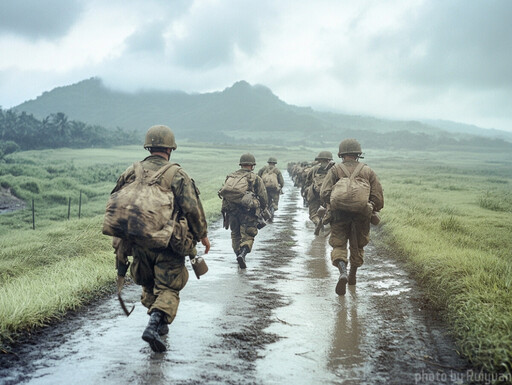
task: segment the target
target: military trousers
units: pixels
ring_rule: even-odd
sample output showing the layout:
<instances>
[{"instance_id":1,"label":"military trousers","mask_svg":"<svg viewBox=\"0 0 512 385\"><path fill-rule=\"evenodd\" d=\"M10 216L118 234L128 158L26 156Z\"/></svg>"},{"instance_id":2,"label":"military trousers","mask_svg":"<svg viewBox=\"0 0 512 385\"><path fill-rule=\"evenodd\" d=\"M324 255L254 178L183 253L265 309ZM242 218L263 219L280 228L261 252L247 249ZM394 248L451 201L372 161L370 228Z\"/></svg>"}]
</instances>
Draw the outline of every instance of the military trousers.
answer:
<instances>
[{"instance_id":1,"label":"military trousers","mask_svg":"<svg viewBox=\"0 0 512 385\"><path fill-rule=\"evenodd\" d=\"M320 197L316 194L312 199L308 201L309 217L312 222L316 225L320 222L320 218L317 213L317 212L321 205Z\"/></svg>"},{"instance_id":2,"label":"military trousers","mask_svg":"<svg viewBox=\"0 0 512 385\"><path fill-rule=\"evenodd\" d=\"M233 250L237 255L242 246L247 246L250 252L252 249L255 237L258 233L258 220L257 216L249 212L234 211L229 213L229 225L231 232L232 246Z\"/></svg>"},{"instance_id":3,"label":"military trousers","mask_svg":"<svg viewBox=\"0 0 512 385\"><path fill-rule=\"evenodd\" d=\"M148 310L148 314L157 309L165 313L165 322L171 324L176 316L180 300L179 293L185 286L189 278L189 274L185 265L185 258L174 255L167 249L161 252L157 252L137 247L133 248L133 262L131 265L130 272L135 283L142 286L141 302Z\"/></svg>"},{"instance_id":4,"label":"military trousers","mask_svg":"<svg viewBox=\"0 0 512 385\"><path fill-rule=\"evenodd\" d=\"M337 267L340 261L348 262L347 244L348 244L350 253L350 264L355 267L361 266L364 262L364 247L369 243L370 237L370 216L343 212L333 212L331 222L331 234L329 239L329 243L333 248L331 254L331 261L333 265Z\"/></svg>"},{"instance_id":5,"label":"military trousers","mask_svg":"<svg viewBox=\"0 0 512 385\"><path fill-rule=\"evenodd\" d=\"M280 190L272 188L267 188L266 190L269 204L268 202L268 207L272 207L274 211L278 210L278 206L280 195Z\"/></svg>"}]
</instances>

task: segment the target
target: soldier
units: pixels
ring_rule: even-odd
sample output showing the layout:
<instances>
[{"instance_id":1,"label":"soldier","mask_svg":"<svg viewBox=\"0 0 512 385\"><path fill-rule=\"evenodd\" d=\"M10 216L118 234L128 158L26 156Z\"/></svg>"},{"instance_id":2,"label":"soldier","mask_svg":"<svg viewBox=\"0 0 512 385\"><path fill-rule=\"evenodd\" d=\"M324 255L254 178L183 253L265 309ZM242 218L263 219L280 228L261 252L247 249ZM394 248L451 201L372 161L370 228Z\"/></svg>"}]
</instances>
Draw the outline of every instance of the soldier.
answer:
<instances>
[{"instance_id":1,"label":"soldier","mask_svg":"<svg viewBox=\"0 0 512 385\"><path fill-rule=\"evenodd\" d=\"M338 163L329 170L323 182L320 193L320 198L323 204L327 206L334 203L334 192L336 183L342 179L348 178L355 173L366 185L369 192L367 196L364 211L358 212L351 212L349 208L342 210L331 210L331 235L328 243L333 247L331 254L332 264L340 270L340 276L336 288L336 293L343 296L346 292L346 284L355 285L357 268L363 264L364 250L370 239L370 219L373 211L378 212L383 208L384 201L382 187L375 172L368 166L359 162L362 154L361 147L358 141L354 139L345 139L340 143L338 156L342 159L342 163ZM349 243L350 253L350 272L347 280L347 242Z\"/></svg>"},{"instance_id":2,"label":"soldier","mask_svg":"<svg viewBox=\"0 0 512 385\"><path fill-rule=\"evenodd\" d=\"M305 185L306 198L308 202L309 214L310 219L315 225L315 234L317 236L322 226L322 222L318 212L321 205L320 196L320 190L323 181L328 171L334 164L332 160L332 153L328 151L321 151L315 159L315 161L321 162L320 163L312 167L307 174Z\"/></svg>"},{"instance_id":3,"label":"soldier","mask_svg":"<svg viewBox=\"0 0 512 385\"><path fill-rule=\"evenodd\" d=\"M223 199L222 206L222 211L224 218L225 228L231 228L232 248L235 253L238 264L241 269L246 269L246 255L251 252L255 237L258 233L258 229L260 225L259 218L262 214L262 211L267 209L267 193L262 179L257 175L253 171L256 164L254 155L247 153L241 156L239 161L240 169L228 175L223 186L219 192L219 196Z\"/></svg>"},{"instance_id":4,"label":"soldier","mask_svg":"<svg viewBox=\"0 0 512 385\"><path fill-rule=\"evenodd\" d=\"M130 272L135 283L142 286L141 302L148 310L150 317L148 324L141 338L148 343L153 351L158 352L166 351L166 347L160 336L168 333L168 324L172 323L176 315L179 303L179 293L187 283L189 275L184 263L186 258L177 254L169 247L157 250L144 248L130 243L126 240L114 238L116 242L116 251L132 249L123 256L124 260L118 262L118 275L124 276L129 264L126 258L126 254L133 256ZM207 224L197 188L193 180L179 167L173 177L169 177L171 168L161 176L158 183L173 194L174 205L173 211L185 217L188 222L188 228L195 242L200 241L205 247L205 255L210 250L210 244L207 234ZM144 146L151 154L140 163L143 170L157 171L169 163L171 152L177 148L174 135L169 127L161 125L151 126L147 132ZM135 180L134 166L130 166L119 178L112 193L122 189ZM194 259L195 254L189 256Z\"/></svg>"},{"instance_id":5,"label":"soldier","mask_svg":"<svg viewBox=\"0 0 512 385\"><path fill-rule=\"evenodd\" d=\"M267 193L268 201L268 205L270 213L270 217L269 221L273 222L274 212L278 210L279 199L282 189L284 185L284 179L280 170L276 166L278 160L274 157L270 157L267 162L269 164L259 170L258 174L262 179L265 185Z\"/></svg>"}]
</instances>

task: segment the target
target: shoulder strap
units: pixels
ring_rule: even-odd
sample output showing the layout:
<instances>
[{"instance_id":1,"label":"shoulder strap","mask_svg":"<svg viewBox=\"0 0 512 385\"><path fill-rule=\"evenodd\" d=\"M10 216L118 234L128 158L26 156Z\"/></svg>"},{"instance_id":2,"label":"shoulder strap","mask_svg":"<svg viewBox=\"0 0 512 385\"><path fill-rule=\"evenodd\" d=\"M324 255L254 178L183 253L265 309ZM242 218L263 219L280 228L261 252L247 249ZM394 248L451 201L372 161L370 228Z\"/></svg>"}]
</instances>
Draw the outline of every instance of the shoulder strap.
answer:
<instances>
[{"instance_id":1,"label":"shoulder strap","mask_svg":"<svg viewBox=\"0 0 512 385\"><path fill-rule=\"evenodd\" d=\"M359 163L356 167L353 173L350 173L350 172L346 166L342 163L339 164L339 165L342 170L345 174L345 175L351 179L354 179L359 173L365 165L364 163Z\"/></svg>"},{"instance_id":2,"label":"shoulder strap","mask_svg":"<svg viewBox=\"0 0 512 385\"><path fill-rule=\"evenodd\" d=\"M170 185L174 177L181 167L176 163L169 163L160 168L153 176L148 182L148 185L152 185L156 183L163 174L168 171L167 170L171 169L169 174L167 176Z\"/></svg>"},{"instance_id":3,"label":"shoulder strap","mask_svg":"<svg viewBox=\"0 0 512 385\"><path fill-rule=\"evenodd\" d=\"M352 174L351 177L353 179L357 176L365 165L364 163L359 163L358 165Z\"/></svg>"}]
</instances>

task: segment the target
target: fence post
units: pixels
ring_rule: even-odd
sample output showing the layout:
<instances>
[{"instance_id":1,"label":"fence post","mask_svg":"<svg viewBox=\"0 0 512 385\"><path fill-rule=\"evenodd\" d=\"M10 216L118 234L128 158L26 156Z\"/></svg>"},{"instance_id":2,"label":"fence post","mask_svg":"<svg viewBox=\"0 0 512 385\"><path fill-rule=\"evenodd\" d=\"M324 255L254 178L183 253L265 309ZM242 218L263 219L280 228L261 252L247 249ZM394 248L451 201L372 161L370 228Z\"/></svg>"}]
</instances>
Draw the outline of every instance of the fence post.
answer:
<instances>
[{"instance_id":1,"label":"fence post","mask_svg":"<svg viewBox=\"0 0 512 385\"><path fill-rule=\"evenodd\" d=\"M81 214L81 209L82 195L82 191L80 191L79 204L79 208L78 217L80 220Z\"/></svg>"},{"instance_id":2,"label":"fence post","mask_svg":"<svg viewBox=\"0 0 512 385\"><path fill-rule=\"evenodd\" d=\"M68 201L68 215L67 217L69 221L70 218L70 211L71 199L69 196Z\"/></svg>"},{"instance_id":3,"label":"fence post","mask_svg":"<svg viewBox=\"0 0 512 385\"><path fill-rule=\"evenodd\" d=\"M34 231L35 229L35 213L34 198L32 198L32 226Z\"/></svg>"}]
</instances>

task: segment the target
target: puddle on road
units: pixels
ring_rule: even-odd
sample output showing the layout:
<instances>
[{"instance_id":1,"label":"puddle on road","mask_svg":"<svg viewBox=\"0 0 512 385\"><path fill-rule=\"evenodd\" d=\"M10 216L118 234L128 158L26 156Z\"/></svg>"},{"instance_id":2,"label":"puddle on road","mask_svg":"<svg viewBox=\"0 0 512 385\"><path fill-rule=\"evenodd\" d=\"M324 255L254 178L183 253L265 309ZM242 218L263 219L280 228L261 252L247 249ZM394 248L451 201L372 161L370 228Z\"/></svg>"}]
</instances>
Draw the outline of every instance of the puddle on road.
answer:
<instances>
[{"instance_id":1,"label":"puddle on road","mask_svg":"<svg viewBox=\"0 0 512 385\"><path fill-rule=\"evenodd\" d=\"M247 257L247 271L240 271L231 248L230 232L216 224L210 228L211 251L205 258L209 267L208 273L197 280L187 264L191 276L183 292L177 317L165 339L169 351L161 354L153 353L141 337L148 319L146 311L139 302L140 287L128 285L122 293L127 304L137 304L131 317L124 316L115 296L95 304L55 327L44 329L35 341L19 350L19 360L7 369L0 369L0 384L101 384L112 385L121 383L152 384L165 383L190 384L407 384L414 383L416 373L434 373L441 368L418 358L425 357L437 364L458 367L462 364L440 326L421 310L421 297L415 284L396 263L380 255L369 245L363 267L359 269L357 286L348 288L346 297L339 297L333 292L339 272L330 263L330 249L325 236L313 236L313 227L298 191L287 177L287 185L273 224L261 229L252 252Z\"/></svg>"}]
</instances>

